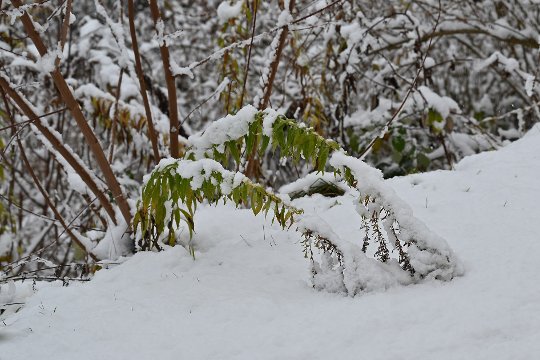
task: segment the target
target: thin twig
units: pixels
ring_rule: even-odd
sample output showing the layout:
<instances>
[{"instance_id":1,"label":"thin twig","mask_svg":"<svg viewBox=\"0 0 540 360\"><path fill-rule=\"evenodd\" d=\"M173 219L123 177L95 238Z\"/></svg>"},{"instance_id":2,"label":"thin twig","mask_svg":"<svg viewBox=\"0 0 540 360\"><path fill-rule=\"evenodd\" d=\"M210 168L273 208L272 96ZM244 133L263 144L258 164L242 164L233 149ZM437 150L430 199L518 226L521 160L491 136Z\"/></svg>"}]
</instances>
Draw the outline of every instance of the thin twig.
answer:
<instances>
[{"instance_id":1,"label":"thin twig","mask_svg":"<svg viewBox=\"0 0 540 360\"><path fill-rule=\"evenodd\" d=\"M114 152L114 147L116 134L116 130L118 118L119 96L120 98L122 80L123 78L124 69L121 68L117 85L115 100L114 111L111 128L110 142L109 155L109 162L112 163Z\"/></svg>"},{"instance_id":2,"label":"thin twig","mask_svg":"<svg viewBox=\"0 0 540 360\"><path fill-rule=\"evenodd\" d=\"M21 153L21 157L26 167L28 172L34 181L36 186L44 198L48 206L53 212L56 218L61 224L66 232L74 243L75 243L86 253L95 261L98 261L97 257L88 249L84 245L78 238L71 230L67 224L65 223L64 219L52 201L49 195L45 189L44 189L32 168L32 167L27 157L22 143L18 137L17 142Z\"/></svg>"}]
</instances>

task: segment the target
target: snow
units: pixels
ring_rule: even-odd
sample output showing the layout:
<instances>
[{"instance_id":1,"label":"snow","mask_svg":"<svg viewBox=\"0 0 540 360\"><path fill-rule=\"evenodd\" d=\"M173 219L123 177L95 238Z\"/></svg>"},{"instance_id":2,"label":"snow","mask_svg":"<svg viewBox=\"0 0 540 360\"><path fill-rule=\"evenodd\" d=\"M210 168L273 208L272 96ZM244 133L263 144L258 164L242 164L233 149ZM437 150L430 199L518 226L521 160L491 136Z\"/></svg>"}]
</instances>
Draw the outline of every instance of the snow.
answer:
<instances>
[{"instance_id":1,"label":"snow","mask_svg":"<svg viewBox=\"0 0 540 360\"><path fill-rule=\"evenodd\" d=\"M84 25L80 26L79 33L81 37L85 37L98 30L102 27L102 25L97 19L93 19L87 16L83 17Z\"/></svg>"},{"instance_id":2,"label":"snow","mask_svg":"<svg viewBox=\"0 0 540 360\"><path fill-rule=\"evenodd\" d=\"M165 158L167 159L162 159L156 167L156 170L161 170L172 164L177 164L174 171L184 179L191 179L190 183L190 187L195 190L200 188L205 180L211 179L213 173L219 173L224 178L220 186L222 192L226 195L230 193L233 189L235 187L239 185L247 179L246 177L239 173L234 173L223 168L221 164L212 159L200 159L196 161L186 160L179 160L172 158Z\"/></svg>"},{"instance_id":3,"label":"snow","mask_svg":"<svg viewBox=\"0 0 540 360\"><path fill-rule=\"evenodd\" d=\"M52 73L56 68L55 62L57 58L62 59L63 53L59 48L55 48L57 49L53 51L49 51L41 57L42 56L38 56L35 64L37 69L42 73L47 74Z\"/></svg>"},{"instance_id":4,"label":"snow","mask_svg":"<svg viewBox=\"0 0 540 360\"><path fill-rule=\"evenodd\" d=\"M516 59L507 57L500 53L501 52L496 51L490 56L487 59L477 62L474 67L474 71L478 72L485 69L490 66L494 64L501 64L504 69L509 73L519 69L519 63Z\"/></svg>"},{"instance_id":5,"label":"snow","mask_svg":"<svg viewBox=\"0 0 540 360\"><path fill-rule=\"evenodd\" d=\"M531 96L533 95L533 91L535 87L535 85L536 77L529 74L526 76L525 89L527 96Z\"/></svg>"},{"instance_id":6,"label":"snow","mask_svg":"<svg viewBox=\"0 0 540 360\"><path fill-rule=\"evenodd\" d=\"M379 98L379 105L375 109L371 110L366 110L361 108L356 111L350 115L345 116L344 122L344 126L355 126L368 127L374 124L380 124L390 115L390 111L392 108L392 101L384 98Z\"/></svg>"},{"instance_id":7,"label":"snow","mask_svg":"<svg viewBox=\"0 0 540 360\"><path fill-rule=\"evenodd\" d=\"M280 193L289 194L299 192L308 192L312 186L316 184L321 181L325 183L330 183L334 184L339 188L345 192L349 190L349 188L340 178L336 178L333 173L327 172L325 173L311 173L304 177L292 183L284 185L279 189Z\"/></svg>"},{"instance_id":8,"label":"snow","mask_svg":"<svg viewBox=\"0 0 540 360\"><path fill-rule=\"evenodd\" d=\"M120 213L119 209L116 209L116 218L120 222L116 225L109 221L109 228L99 243L94 247L88 247L92 252L95 255L100 259L117 259L122 256L124 256L132 251L131 242L127 233L129 231L129 227L123 220L122 214Z\"/></svg>"},{"instance_id":9,"label":"snow","mask_svg":"<svg viewBox=\"0 0 540 360\"><path fill-rule=\"evenodd\" d=\"M432 68L436 64L435 60L431 57L426 57L424 61L424 68L427 69Z\"/></svg>"},{"instance_id":10,"label":"snow","mask_svg":"<svg viewBox=\"0 0 540 360\"><path fill-rule=\"evenodd\" d=\"M460 113L460 109L458 104L452 99L446 96L441 96L425 86L418 86L418 92L414 93L414 101L421 103L424 99L427 105L435 110L445 119L449 116L452 111Z\"/></svg>"},{"instance_id":11,"label":"snow","mask_svg":"<svg viewBox=\"0 0 540 360\"><path fill-rule=\"evenodd\" d=\"M198 150L203 152L211 149L213 145L222 144L230 140L239 138L246 135L249 129L249 124L255 121L255 117L257 110L253 105L246 105L234 115L228 115L211 123L204 132L191 135L188 140L189 144L193 146ZM201 158L202 154L195 154Z\"/></svg>"},{"instance_id":12,"label":"snow","mask_svg":"<svg viewBox=\"0 0 540 360\"><path fill-rule=\"evenodd\" d=\"M194 79L194 75L189 66L187 67L182 67L178 65L176 61L172 58L170 58L170 69L173 76L183 75L187 75L188 76L192 79Z\"/></svg>"},{"instance_id":13,"label":"snow","mask_svg":"<svg viewBox=\"0 0 540 360\"><path fill-rule=\"evenodd\" d=\"M217 9L217 14L219 19L222 23L226 22L231 19L239 16L242 9L242 5L243 1L239 0L232 4L227 0L220 3Z\"/></svg>"},{"instance_id":14,"label":"snow","mask_svg":"<svg viewBox=\"0 0 540 360\"><path fill-rule=\"evenodd\" d=\"M196 260L181 246L158 253L139 253L113 269L99 271L90 283L61 287L56 284L42 287L31 297L30 282L17 283L15 291L6 289L6 296L26 303L23 309L0 322L0 359L27 359L220 359L457 359L493 360L534 358L540 351L540 274L538 270L538 229L540 186L540 129L538 125L520 140L497 151L471 156L457 164L454 171L440 171L392 179L386 183L411 206L415 215L446 240L465 265L465 275L448 282L426 281L418 285L402 286L352 297L315 290L310 286L309 262L302 256L299 233L283 231L260 215L255 217L247 210L236 210L231 204L199 208L195 220ZM358 216L349 193L337 198L324 198L319 195L295 200L322 218L340 238L361 241Z\"/></svg>"},{"instance_id":15,"label":"snow","mask_svg":"<svg viewBox=\"0 0 540 360\"><path fill-rule=\"evenodd\" d=\"M402 242L411 243L408 247L408 255L410 259L410 263L415 271L415 280L426 279L434 279L449 280L464 273L462 265L444 239L434 233L415 217L411 208L396 193L392 188L385 184L381 170L372 167L360 160L337 151L331 157L329 163L335 168L340 169L346 166L351 172L357 182L356 186L360 193L360 200L369 195L371 201L366 205L355 199L356 211L369 219L374 212L380 214L382 209L388 214L381 220L390 244L395 244L396 238L391 229L395 222L399 222L399 237ZM386 270L395 275L387 274L385 281L379 279L376 283L376 287L369 287L365 290L376 290L389 287L396 283L405 283L401 280L401 276L390 268L396 268L395 264L380 264L388 267ZM352 251L358 253L353 262L366 261L361 258L366 256L362 253L354 250ZM364 281L362 271L356 271L357 280L361 285ZM345 261L346 270L350 270L351 266L347 269L347 262ZM345 284L350 295L349 285ZM394 246L393 251L399 251Z\"/></svg>"},{"instance_id":16,"label":"snow","mask_svg":"<svg viewBox=\"0 0 540 360\"><path fill-rule=\"evenodd\" d=\"M272 138L273 128L273 126L275 122L280 115L284 115L283 111L271 109L272 108L268 108L264 110L263 121L263 129L262 131L263 135L268 136L266 137Z\"/></svg>"},{"instance_id":17,"label":"snow","mask_svg":"<svg viewBox=\"0 0 540 360\"><path fill-rule=\"evenodd\" d=\"M294 20L291 14L288 9L288 6L285 7L286 10L283 10L278 17L277 26L285 26L292 22Z\"/></svg>"}]
</instances>

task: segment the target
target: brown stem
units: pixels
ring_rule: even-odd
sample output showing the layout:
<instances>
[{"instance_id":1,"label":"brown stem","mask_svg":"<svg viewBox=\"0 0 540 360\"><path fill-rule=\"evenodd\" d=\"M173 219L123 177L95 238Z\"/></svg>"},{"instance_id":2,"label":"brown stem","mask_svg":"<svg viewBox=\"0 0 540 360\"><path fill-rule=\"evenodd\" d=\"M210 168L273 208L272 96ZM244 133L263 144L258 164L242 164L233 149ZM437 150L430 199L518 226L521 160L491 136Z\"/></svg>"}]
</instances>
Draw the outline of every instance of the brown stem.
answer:
<instances>
[{"instance_id":1,"label":"brown stem","mask_svg":"<svg viewBox=\"0 0 540 360\"><path fill-rule=\"evenodd\" d=\"M72 4L72 0L67 0L65 13L65 17L61 29L59 42L61 51L63 51L64 46L66 41L68 29L69 29L71 13ZM56 57L58 58L55 61L55 65L57 69L60 64L60 57Z\"/></svg>"},{"instance_id":2,"label":"brown stem","mask_svg":"<svg viewBox=\"0 0 540 360\"><path fill-rule=\"evenodd\" d=\"M144 74L142 68L141 58L136 33L134 19L135 15L134 2L133 0L128 0L128 15L132 44L135 60L135 68L139 82L141 95L143 100L144 107L147 120L148 131L148 135L151 141L155 163L159 162L160 158L159 153L157 137L155 130L150 106L147 92L146 83L144 79Z\"/></svg>"},{"instance_id":3,"label":"brown stem","mask_svg":"<svg viewBox=\"0 0 540 360\"><path fill-rule=\"evenodd\" d=\"M446 144L444 136L441 133L438 137L439 141L440 141L444 151L446 159L448 164L451 169L453 168L452 159L451 153L450 153Z\"/></svg>"},{"instance_id":4,"label":"brown stem","mask_svg":"<svg viewBox=\"0 0 540 360\"><path fill-rule=\"evenodd\" d=\"M50 74L60 95L62 100L69 109L95 158L97 163L101 170L108 186L117 202L121 212L127 224L131 224L131 213L129 205L124 195L117 178L114 174L111 167L99 142L92 129L87 122L79 104L58 68L55 68ZM46 46L34 26L33 21L27 11L20 17L27 34L34 44L42 57L46 55L48 51ZM11 0L12 4L18 9L22 6L21 0Z\"/></svg>"},{"instance_id":5,"label":"brown stem","mask_svg":"<svg viewBox=\"0 0 540 360\"><path fill-rule=\"evenodd\" d=\"M263 98L260 101L258 106L259 110L264 110L268 105L272 91L273 83L274 83L284 46L288 36L289 30L289 26L284 26L281 30L279 34L278 46L274 55L272 62L270 66L270 72L268 76L268 79L265 85ZM289 5L289 11L293 11L295 4L295 0L290 0Z\"/></svg>"},{"instance_id":6,"label":"brown stem","mask_svg":"<svg viewBox=\"0 0 540 360\"><path fill-rule=\"evenodd\" d=\"M284 46L288 36L289 30L288 26L284 26L279 33L278 45L270 66L270 72L267 80L264 85L263 96L260 100L258 106L259 111L267 108L272 91L273 83L274 83ZM254 144L252 152L249 156L246 168L246 177L258 179L261 175L260 162L257 153L258 143ZM295 4L295 0L290 0L289 5L289 11L293 11Z\"/></svg>"},{"instance_id":7,"label":"brown stem","mask_svg":"<svg viewBox=\"0 0 540 360\"><path fill-rule=\"evenodd\" d=\"M178 109L176 93L176 86L174 77L170 68L170 59L169 48L165 41L161 38L160 45L160 51L164 69L164 74L166 82L168 93L169 116L170 124L170 155L174 158L179 158L179 145L178 138L179 124ZM156 0L149 0L149 3L152 17L157 30L157 26L160 21L162 22L160 11Z\"/></svg>"}]
</instances>

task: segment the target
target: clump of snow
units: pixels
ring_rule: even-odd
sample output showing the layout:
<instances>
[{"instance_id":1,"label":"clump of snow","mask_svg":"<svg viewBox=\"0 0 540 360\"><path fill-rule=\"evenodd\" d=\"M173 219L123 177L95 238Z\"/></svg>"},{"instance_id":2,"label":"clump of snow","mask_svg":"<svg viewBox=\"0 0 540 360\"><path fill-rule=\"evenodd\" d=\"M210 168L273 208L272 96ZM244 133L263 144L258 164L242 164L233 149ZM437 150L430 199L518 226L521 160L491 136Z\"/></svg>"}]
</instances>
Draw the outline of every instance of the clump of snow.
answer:
<instances>
[{"instance_id":1,"label":"clump of snow","mask_svg":"<svg viewBox=\"0 0 540 360\"><path fill-rule=\"evenodd\" d=\"M287 7L280 14L278 18L277 26L285 26L294 20L293 19L293 18Z\"/></svg>"},{"instance_id":2,"label":"clump of snow","mask_svg":"<svg viewBox=\"0 0 540 360\"><path fill-rule=\"evenodd\" d=\"M90 18L89 16L85 16L83 19L84 24L78 29L80 38L81 37L85 37L91 34L96 31L102 27L102 24L96 19Z\"/></svg>"},{"instance_id":3,"label":"clump of snow","mask_svg":"<svg viewBox=\"0 0 540 360\"><path fill-rule=\"evenodd\" d=\"M154 38L158 43L160 47L161 46L165 45L164 36L164 30L165 26L163 21L164 20L160 19L156 22L155 27L157 32Z\"/></svg>"},{"instance_id":4,"label":"clump of snow","mask_svg":"<svg viewBox=\"0 0 540 360\"><path fill-rule=\"evenodd\" d=\"M426 57L423 65L425 69L429 69L436 65L435 60L431 57Z\"/></svg>"},{"instance_id":5,"label":"clump of snow","mask_svg":"<svg viewBox=\"0 0 540 360\"><path fill-rule=\"evenodd\" d=\"M41 73L48 74L52 72L56 69L56 60L62 58L63 54L59 47L54 50L50 52L50 50L42 56L38 56L36 63L36 67Z\"/></svg>"},{"instance_id":6,"label":"clump of snow","mask_svg":"<svg viewBox=\"0 0 540 360\"><path fill-rule=\"evenodd\" d=\"M230 194L231 190L247 179L242 174L229 171L223 168L221 164L212 159L200 159L195 161L187 160L179 160L171 158L161 159L161 161L156 167L155 171L160 171L172 164L176 164L175 170L178 175L185 179L191 179L190 183L190 187L195 190L200 188L205 180L211 179L213 173L219 173L224 178L220 185L222 193L226 195Z\"/></svg>"},{"instance_id":7,"label":"clump of snow","mask_svg":"<svg viewBox=\"0 0 540 360\"><path fill-rule=\"evenodd\" d=\"M345 184L342 180L340 176L336 177L333 173L328 172L322 173L314 173L307 174L306 176L286 185L282 186L279 190L280 193L289 194L299 192L308 192L314 184L321 180L325 182L334 184L338 187L345 192L350 190L349 186Z\"/></svg>"},{"instance_id":8,"label":"clump of snow","mask_svg":"<svg viewBox=\"0 0 540 360\"><path fill-rule=\"evenodd\" d=\"M273 126L277 118L281 115L283 115L283 113L270 108L268 108L264 110L263 121L263 135L264 135L270 138L272 137L273 130Z\"/></svg>"},{"instance_id":9,"label":"clump of snow","mask_svg":"<svg viewBox=\"0 0 540 360\"><path fill-rule=\"evenodd\" d=\"M118 208L116 208L116 217L118 224L109 223L106 233L96 246L92 248L92 253L100 259L108 259L115 260L122 256L126 256L133 252L133 242L130 238L129 227L124 221L122 216Z\"/></svg>"},{"instance_id":10,"label":"clump of snow","mask_svg":"<svg viewBox=\"0 0 540 360\"><path fill-rule=\"evenodd\" d=\"M532 96L534 93L534 89L536 84L536 80L535 76L528 74L526 76L525 89L527 96Z\"/></svg>"},{"instance_id":11,"label":"clump of snow","mask_svg":"<svg viewBox=\"0 0 540 360\"><path fill-rule=\"evenodd\" d=\"M182 67L178 65L176 61L172 58L170 58L170 69L172 73L173 76L183 75L187 75L188 76L192 79L194 78L194 75L192 71L190 66L186 67Z\"/></svg>"},{"instance_id":12,"label":"clump of snow","mask_svg":"<svg viewBox=\"0 0 540 360\"><path fill-rule=\"evenodd\" d=\"M487 94L484 94L479 103L475 104L474 105L476 110L478 111L482 111L488 114L489 114L493 113L494 109L494 107L493 103L490 98Z\"/></svg>"},{"instance_id":13,"label":"clump of snow","mask_svg":"<svg viewBox=\"0 0 540 360\"><path fill-rule=\"evenodd\" d=\"M425 86L420 86L417 93L414 93L414 98L416 102L421 103L424 101L427 102L427 105L435 110L445 119L449 116L452 111L459 113L461 112L458 104L454 100L449 97L445 96L441 96Z\"/></svg>"},{"instance_id":14,"label":"clump of snow","mask_svg":"<svg viewBox=\"0 0 540 360\"><path fill-rule=\"evenodd\" d=\"M347 115L344 120L344 126L355 126L368 127L374 124L379 124L383 122L390 114L390 110L392 109L392 101L384 98L379 98L379 105L374 109L370 111L361 108L356 111L350 115Z\"/></svg>"},{"instance_id":15,"label":"clump of snow","mask_svg":"<svg viewBox=\"0 0 540 360\"><path fill-rule=\"evenodd\" d=\"M230 140L239 138L247 134L250 124L255 121L255 116L258 110L253 105L246 105L234 115L228 115L210 124L204 131L204 132L191 135L188 139L188 143L194 147L195 154L200 157L203 157L205 151L209 150L215 145L222 144Z\"/></svg>"},{"instance_id":16,"label":"clump of snow","mask_svg":"<svg viewBox=\"0 0 540 360\"><path fill-rule=\"evenodd\" d=\"M503 66L506 72L510 73L514 71L519 70L519 63L516 59L507 57L502 54L498 51L496 51L490 56L484 60L477 62L474 67L474 71L478 72L494 64L499 64Z\"/></svg>"},{"instance_id":17,"label":"clump of snow","mask_svg":"<svg viewBox=\"0 0 540 360\"><path fill-rule=\"evenodd\" d=\"M238 17L241 13L243 1L242 0L238 0L232 5L228 0L224 0L226 1L221 2L217 9L217 14L219 19L222 23L226 22L231 19Z\"/></svg>"}]
</instances>

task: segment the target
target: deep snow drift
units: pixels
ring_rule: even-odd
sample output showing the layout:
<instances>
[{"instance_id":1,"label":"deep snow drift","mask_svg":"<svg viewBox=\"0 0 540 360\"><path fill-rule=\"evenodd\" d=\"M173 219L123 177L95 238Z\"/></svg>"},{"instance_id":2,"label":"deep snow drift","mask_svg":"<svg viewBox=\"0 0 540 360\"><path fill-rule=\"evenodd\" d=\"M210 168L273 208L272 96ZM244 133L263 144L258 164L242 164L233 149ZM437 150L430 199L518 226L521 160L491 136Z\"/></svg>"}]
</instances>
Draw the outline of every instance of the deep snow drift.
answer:
<instances>
[{"instance_id":1,"label":"deep snow drift","mask_svg":"<svg viewBox=\"0 0 540 360\"><path fill-rule=\"evenodd\" d=\"M540 238L537 227L540 216L540 126L536 126L522 139L496 152L485 153L467 158L458 164L455 171L440 171L391 180L390 184L430 228L445 238L465 266L465 275L447 283L431 282L365 294L352 298L313 290L309 284L309 262L303 258L299 234L280 230L259 216L227 206L200 209L197 215L195 243L199 246L196 261L180 246L161 253L140 253L114 269L99 272L90 283L45 287L28 299L25 308L0 323L0 360L38 359L314 359L531 359L540 354ZM359 218L347 197L328 199L315 196L299 201L324 217L342 238L359 238ZM18 285L17 291L23 295L29 284Z\"/></svg>"}]
</instances>

